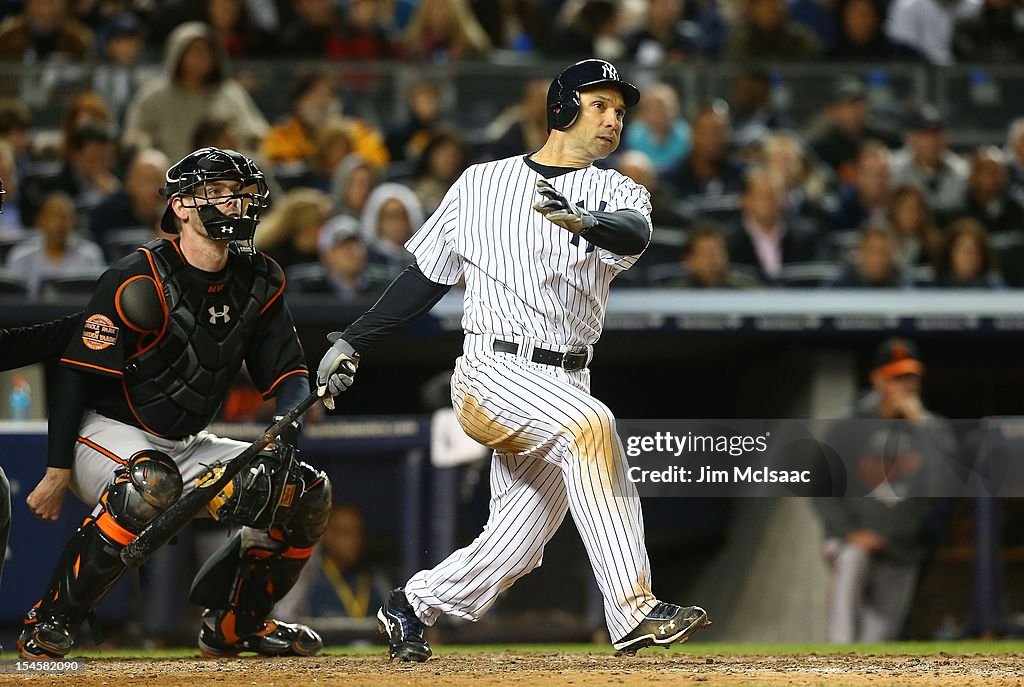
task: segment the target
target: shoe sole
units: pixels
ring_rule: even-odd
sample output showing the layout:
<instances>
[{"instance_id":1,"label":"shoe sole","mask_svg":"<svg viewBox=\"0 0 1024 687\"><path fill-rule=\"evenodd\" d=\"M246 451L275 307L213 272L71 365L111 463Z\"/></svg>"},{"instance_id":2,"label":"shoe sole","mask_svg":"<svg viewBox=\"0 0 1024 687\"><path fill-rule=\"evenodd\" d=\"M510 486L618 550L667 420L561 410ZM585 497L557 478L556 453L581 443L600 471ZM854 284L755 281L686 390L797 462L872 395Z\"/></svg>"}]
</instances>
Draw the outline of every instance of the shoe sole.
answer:
<instances>
[{"instance_id":1,"label":"shoe sole","mask_svg":"<svg viewBox=\"0 0 1024 687\"><path fill-rule=\"evenodd\" d=\"M613 648L617 650L617 655L633 655L640 649L655 646L663 646L667 648L671 645L677 643L681 644L686 643L695 632L712 624L707 618L707 613L701 607L696 607L702 614L690 624L675 634L660 639L652 633L638 637L626 643L619 643L613 644Z\"/></svg>"}]
</instances>

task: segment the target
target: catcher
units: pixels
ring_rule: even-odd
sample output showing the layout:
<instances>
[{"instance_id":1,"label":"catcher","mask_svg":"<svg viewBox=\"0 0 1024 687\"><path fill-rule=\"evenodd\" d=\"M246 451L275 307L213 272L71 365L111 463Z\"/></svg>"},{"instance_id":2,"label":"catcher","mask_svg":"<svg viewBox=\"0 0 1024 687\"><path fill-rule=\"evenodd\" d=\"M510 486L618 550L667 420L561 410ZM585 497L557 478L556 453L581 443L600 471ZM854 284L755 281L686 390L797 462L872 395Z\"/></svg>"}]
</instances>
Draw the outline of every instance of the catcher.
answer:
<instances>
[{"instance_id":1,"label":"catcher","mask_svg":"<svg viewBox=\"0 0 1024 687\"><path fill-rule=\"evenodd\" d=\"M57 518L67 488L94 509L68 542L42 598L28 612L17 644L24 659L62 658L71 649L75 631L126 569L118 554L150 522L200 480L214 478L220 466L247 446L206 432L243 362L266 399L275 395L279 413L291 408L310 393L305 357L283 296L284 276L279 265L253 248L253 237L269 195L263 174L251 160L234 151L203 147L169 168L162 193L169 199L161 227L180 236L175 241L154 240L113 265L102 276L60 362L62 401L51 410L47 473L27 499L31 510L44 520ZM267 618L274 604L291 588L325 528L332 500L327 475L297 460L295 444L299 428L296 423L209 503L209 515L243 527L204 565L191 586L190 600L206 608L197 641L205 656L230 656L246 650L265 655L313 655L322 647L321 639L311 628Z\"/></svg>"}]
</instances>

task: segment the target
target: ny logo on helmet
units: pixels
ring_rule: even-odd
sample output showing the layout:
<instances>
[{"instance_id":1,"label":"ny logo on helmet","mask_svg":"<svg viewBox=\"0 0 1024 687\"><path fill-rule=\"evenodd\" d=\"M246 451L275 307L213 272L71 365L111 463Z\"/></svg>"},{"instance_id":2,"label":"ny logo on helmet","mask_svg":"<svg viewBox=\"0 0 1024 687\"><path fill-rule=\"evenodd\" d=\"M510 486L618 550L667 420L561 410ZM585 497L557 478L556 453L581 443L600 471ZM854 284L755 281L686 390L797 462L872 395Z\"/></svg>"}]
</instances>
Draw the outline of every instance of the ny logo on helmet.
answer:
<instances>
[{"instance_id":1,"label":"ny logo on helmet","mask_svg":"<svg viewBox=\"0 0 1024 687\"><path fill-rule=\"evenodd\" d=\"M219 318L223 318L223 322L226 323L230 322L229 306L225 305L220 313L213 305L207 310L210 314L209 322L212 324L216 324Z\"/></svg>"},{"instance_id":2,"label":"ny logo on helmet","mask_svg":"<svg viewBox=\"0 0 1024 687\"><path fill-rule=\"evenodd\" d=\"M605 79L614 80L619 80L619 76L615 67L609 63L602 64L602 74Z\"/></svg>"}]
</instances>

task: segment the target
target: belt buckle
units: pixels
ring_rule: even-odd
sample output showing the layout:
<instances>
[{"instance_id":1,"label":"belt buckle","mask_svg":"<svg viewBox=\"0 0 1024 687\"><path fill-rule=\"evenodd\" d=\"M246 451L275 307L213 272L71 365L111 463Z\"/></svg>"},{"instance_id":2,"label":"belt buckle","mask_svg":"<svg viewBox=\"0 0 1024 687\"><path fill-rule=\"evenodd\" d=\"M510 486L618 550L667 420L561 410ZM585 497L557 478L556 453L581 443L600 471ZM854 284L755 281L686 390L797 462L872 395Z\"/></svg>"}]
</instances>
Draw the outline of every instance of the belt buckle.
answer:
<instances>
[{"instance_id":1,"label":"belt buckle","mask_svg":"<svg viewBox=\"0 0 1024 687\"><path fill-rule=\"evenodd\" d=\"M586 355L585 352L578 353L571 351L562 354L562 358L559 365L563 370L567 372L576 370L570 370L567 366L569 356ZM582 369L581 367L576 369Z\"/></svg>"}]
</instances>

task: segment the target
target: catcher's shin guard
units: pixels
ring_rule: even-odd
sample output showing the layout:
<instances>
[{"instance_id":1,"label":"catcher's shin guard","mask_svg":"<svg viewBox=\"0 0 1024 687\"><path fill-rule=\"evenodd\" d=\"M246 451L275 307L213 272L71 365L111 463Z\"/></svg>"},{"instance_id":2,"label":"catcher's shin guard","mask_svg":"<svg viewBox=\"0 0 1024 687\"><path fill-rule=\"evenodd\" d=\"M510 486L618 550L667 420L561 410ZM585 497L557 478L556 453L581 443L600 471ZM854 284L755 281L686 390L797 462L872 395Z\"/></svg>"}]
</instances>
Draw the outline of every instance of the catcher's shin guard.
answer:
<instances>
[{"instance_id":1,"label":"catcher's shin guard","mask_svg":"<svg viewBox=\"0 0 1024 687\"><path fill-rule=\"evenodd\" d=\"M291 589L325 529L331 505L330 483L324 474L303 463L298 463L297 468L303 487L296 503L284 511L286 520L273 526L266 533L246 528L233 538L206 563L195 578L190 593L190 601L208 609L199 636L200 647L205 654L215 656L232 655L242 651L254 651L268 655L317 653L322 643L314 631L300 625L291 625L267 618L275 604Z\"/></svg>"},{"instance_id":2,"label":"catcher's shin guard","mask_svg":"<svg viewBox=\"0 0 1024 687\"><path fill-rule=\"evenodd\" d=\"M101 508L87 518L66 545L44 596L26 615L18 644L24 658L47 658L64 656L71 648L74 632L124 572L125 567L120 558L120 550L135 538L148 523L180 497L183 484L177 466L165 454L155 451L144 451L134 455L125 466L116 471L114 481L101 498Z\"/></svg>"}]
</instances>

